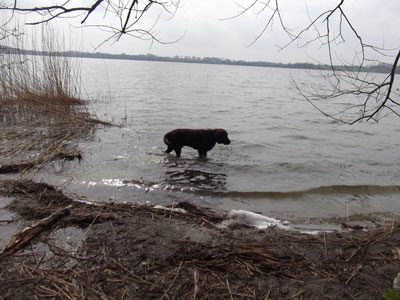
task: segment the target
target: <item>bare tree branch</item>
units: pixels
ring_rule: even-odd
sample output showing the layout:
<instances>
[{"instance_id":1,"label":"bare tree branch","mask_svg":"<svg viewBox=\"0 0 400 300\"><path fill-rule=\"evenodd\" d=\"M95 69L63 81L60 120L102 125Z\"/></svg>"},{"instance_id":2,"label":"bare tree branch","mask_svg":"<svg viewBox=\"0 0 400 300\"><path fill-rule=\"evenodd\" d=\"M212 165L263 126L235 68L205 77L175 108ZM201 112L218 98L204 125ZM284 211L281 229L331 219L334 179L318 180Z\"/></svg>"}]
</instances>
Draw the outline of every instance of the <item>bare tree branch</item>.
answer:
<instances>
[{"instance_id":1,"label":"bare tree branch","mask_svg":"<svg viewBox=\"0 0 400 300\"><path fill-rule=\"evenodd\" d=\"M359 33L344 9L345 0L338 0L336 5L319 13L315 17L311 17L309 9L306 3L308 23L296 30L289 29L279 5L280 1L276 0L272 4L270 0L266 3L273 13L266 16L265 25L260 32L254 39L251 45L255 44L273 24L274 19L277 19L280 28L288 37L288 41L279 48L281 52L296 42L300 48L309 46L315 43L320 43L320 49L326 49L326 56L329 62L330 73L323 72L316 81L321 82L321 78L325 83L321 89L321 85L303 86L294 82L296 91L301 97L309 102L323 114L341 122L352 124L365 120L371 120L378 121L389 114L400 115L399 95L393 92L393 87L400 54L400 46L395 49L388 49L365 43L363 38ZM386 59L392 56L395 57L386 77L381 79L365 72L367 64L376 65L383 65L380 59ZM357 43L354 49L354 57L353 62L347 62L338 52L338 46L346 43L350 40ZM336 113L332 112L327 112L319 105L324 105L328 100L335 101L342 97L349 105L343 109L339 109ZM249 12L254 6L265 4L262 0L252 2L248 7L241 7L241 12L237 17ZM299 42L307 35L306 41ZM309 37L310 33L314 33L314 37ZM397 54L393 56L395 50Z\"/></svg>"},{"instance_id":2,"label":"bare tree branch","mask_svg":"<svg viewBox=\"0 0 400 300\"><path fill-rule=\"evenodd\" d=\"M386 105L388 101L392 101L391 102L396 105L399 105L399 103L391 99L391 96L393 85L395 78L396 70L400 57L400 49L399 51L392 66L392 69L389 78L389 82L384 82L380 85L374 90L368 94L368 96L372 95L374 93L378 92L383 88L387 86L387 91L383 100L380 104L371 114L367 115L363 115L358 119L354 120L351 124L353 124L363 119L368 119L366 120L374 119L374 117L380 113L384 108L388 108L397 115L400 115L393 108L389 107Z\"/></svg>"},{"instance_id":3,"label":"bare tree branch","mask_svg":"<svg viewBox=\"0 0 400 300\"><path fill-rule=\"evenodd\" d=\"M89 16L103 1L104 0L99 0L95 2L88 12L86 16L81 22L81 24L85 23L85 22Z\"/></svg>"},{"instance_id":4,"label":"bare tree branch","mask_svg":"<svg viewBox=\"0 0 400 300\"><path fill-rule=\"evenodd\" d=\"M91 4L84 6L74 6L74 2L69 0L59 5L55 5L28 7L19 6L16 0L14 0L12 5L0 7L0 10L9 11L13 13L29 14L33 16L38 15L40 19L27 22L28 25L36 25L50 22L56 19L63 18L75 18L84 14L84 16L80 24L87 26L95 26L102 29L106 28L110 31L110 35L104 42L120 39L123 34L131 35L135 32L141 35L145 35L153 41L160 42L162 41L155 36L151 29L143 28L138 27L141 20L147 15L146 13L155 5L159 7L168 14L175 14L176 8L172 12L168 9L171 7L177 8L181 0L168 0L161 2L154 0L91 0ZM103 20L101 24L87 24L89 17L95 12L103 13ZM113 25L116 19L120 25L119 28Z\"/></svg>"}]
</instances>

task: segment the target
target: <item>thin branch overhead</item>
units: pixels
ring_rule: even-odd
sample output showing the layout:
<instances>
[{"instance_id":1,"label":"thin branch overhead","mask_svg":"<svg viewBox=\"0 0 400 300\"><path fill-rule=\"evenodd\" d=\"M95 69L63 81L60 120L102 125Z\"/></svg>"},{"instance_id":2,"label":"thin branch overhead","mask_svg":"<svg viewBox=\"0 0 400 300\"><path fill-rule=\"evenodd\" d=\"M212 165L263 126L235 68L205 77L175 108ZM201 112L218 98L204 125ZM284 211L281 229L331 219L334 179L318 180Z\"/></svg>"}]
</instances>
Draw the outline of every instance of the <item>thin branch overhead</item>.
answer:
<instances>
[{"instance_id":1,"label":"thin branch overhead","mask_svg":"<svg viewBox=\"0 0 400 300\"><path fill-rule=\"evenodd\" d=\"M82 18L80 24L87 26L96 26L104 31L105 28L112 34L104 40L117 40L124 34L136 36L138 32L147 36L151 41L162 42L155 35L152 29L148 29L146 24L153 24L154 15L148 13L154 6L156 14L165 13L168 15L174 15L180 4L180 0L168 0L164 1L146 0L95 0L89 1L88 6L79 6L76 2L68 0L61 4L44 6L36 6L26 7L16 0L8 6L1 6L0 10L9 11L13 13L28 14L30 17L26 24L31 25L36 25L50 22L56 19L67 18ZM148 18L150 20L145 22L144 18ZM97 17L93 17L96 13Z\"/></svg>"},{"instance_id":2,"label":"thin branch overhead","mask_svg":"<svg viewBox=\"0 0 400 300\"><path fill-rule=\"evenodd\" d=\"M315 86L304 86L295 82L295 88L299 96L308 101L322 113L338 121L351 124L365 120L371 120L378 121L389 114L400 116L400 102L398 88L394 92L395 76L399 71L400 46L391 49L365 43L368 38L362 35L345 8L346 0L338 0L336 4L329 6L312 16L309 8L312 4L305 4L306 13L304 17L305 21L301 26L289 24L292 20L285 19L285 11L281 9L279 4L283 4L283 0L267 1L258 0L251 2L247 7L239 6L240 12L234 17L240 17L252 10L259 19L260 13L254 11L256 7L268 8L267 13L264 14L265 24L253 40L250 46L259 41L273 25L275 20L279 27L274 29L283 31L289 39L280 46L281 52L295 44L300 48L316 45L320 51L326 50L326 56L330 70L329 74L322 74L317 78ZM337 98L342 98L341 103L345 103L345 109L337 108L336 112L325 111L323 107L329 99L338 103ZM351 63L344 59L340 47L351 45L354 55ZM372 73L365 73L373 66L386 72L387 76L376 76ZM386 62L392 57L393 61L389 69Z\"/></svg>"}]
</instances>

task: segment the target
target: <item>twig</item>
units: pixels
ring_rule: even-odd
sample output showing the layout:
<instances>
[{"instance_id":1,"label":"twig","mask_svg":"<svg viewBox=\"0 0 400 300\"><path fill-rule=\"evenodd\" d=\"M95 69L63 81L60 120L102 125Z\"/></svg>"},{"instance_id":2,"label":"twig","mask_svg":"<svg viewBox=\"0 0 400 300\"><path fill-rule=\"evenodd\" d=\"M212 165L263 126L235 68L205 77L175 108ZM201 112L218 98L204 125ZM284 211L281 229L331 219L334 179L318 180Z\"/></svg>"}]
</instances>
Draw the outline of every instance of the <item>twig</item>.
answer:
<instances>
[{"instance_id":1,"label":"twig","mask_svg":"<svg viewBox=\"0 0 400 300\"><path fill-rule=\"evenodd\" d=\"M270 286L269 290L264 299L264 300L268 300L270 294L272 289L272 286Z\"/></svg>"},{"instance_id":2,"label":"twig","mask_svg":"<svg viewBox=\"0 0 400 300\"><path fill-rule=\"evenodd\" d=\"M130 275L139 281L145 283L149 285L150 285L154 284L148 281L143 279L130 271L118 262L118 261L111 257L108 258L112 261L122 269Z\"/></svg>"},{"instance_id":3,"label":"twig","mask_svg":"<svg viewBox=\"0 0 400 300\"><path fill-rule=\"evenodd\" d=\"M350 296L352 300L353 299L356 299L350 292L345 289L344 288L344 292Z\"/></svg>"},{"instance_id":4,"label":"twig","mask_svg":"<svg viewBox=\"0 0 400 300\"><path fill-rule=\"evenodd\" d=\"M97 214L88 227L85 232L82 238L82 240L85 240L86 239L89 232L92 226L95 222L99 216L101 212L104 207L105 206L101 206L100 209Z\"/></svg>"},{"instance_id":5,"label":"twig","mask_svg":"<svg viewBox=\"0 0 400 300\"><path fill-rule=\"evenodd\" d=\"M170 223L171 219L173 213L175 202L174 200L173 203L172 203L169 217L169 221Z\"/></svg>"},{"instance_id":6,"label":"twig","mask_svg":"<svg viewBox=\"0 0 400 300\"><path fill-rule=\"evenodd\" d=\"M226 283L227 287L230 297L231 300L235 300L233 298L232 292L230 288L228 278L226 278Z\"/></svg>"},{"instance_id":7,"label":"twig","mask_svg":"<svg viewBox=\"0 0 400 300\"><path fill-rule=\"evenodd\" d=\"M191 299L195 300L198 293L200 289L198 284L199 278L199 272L197 268L195 268L193 274L193 279L194 287L193 298Z\"/></svg>"},{"instance_id":8,"label":"twig","mask_svg":"<svg viewBox=\"0 0 400 300\"><path fill-rule=\"evenodd\" d=\"M324 231L323 236L324 246L325 254L325 258L328 263L328 253L327 248L326 235Z\"/></svg>"},{"instance_id":9,"label":"twig","mask_svg":"<svg viewBox=\"0 0 400 300\"><path fill-rule=\"evenodd\" d=\"M303 290L305 289L301 290L297 293L293 295L292 295L290 299L292 299L296 298L302 294L303 294L305 290Z\"/></svg>"},{"instance_id":10,"label":"twig","mask_svg":"<svg viewBox=\"0 0 400 300\"><path fill-rule=\"evenodd\" d=\"M363 265L358 265L356 269L356 270L353 271L353 272L347 280L346 279L345 285L347 285L358 272L361 268L362 266Z\"/></svg>"},{"instance_id":11,"label":"twig","mask_svg":"<svg viewBox=\"0 0 400 300\"><path fill-rule=\"evenodd\" d=\"M172 286L175 282L180 272L183 262L182 260L181 262L175 275L175 276L167 289L161 297L160 300L162 300L167 293L168 295L168 293Z\"/></svg>"}]
</instances>

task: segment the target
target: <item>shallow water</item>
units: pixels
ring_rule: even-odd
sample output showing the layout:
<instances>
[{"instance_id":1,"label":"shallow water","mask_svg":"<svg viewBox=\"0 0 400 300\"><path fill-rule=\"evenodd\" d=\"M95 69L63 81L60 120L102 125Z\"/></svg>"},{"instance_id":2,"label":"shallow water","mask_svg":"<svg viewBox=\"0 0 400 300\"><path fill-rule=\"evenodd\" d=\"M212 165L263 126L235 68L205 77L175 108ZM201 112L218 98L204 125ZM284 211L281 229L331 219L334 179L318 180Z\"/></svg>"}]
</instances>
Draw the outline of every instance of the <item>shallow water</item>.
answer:
<instances>
[{"instance_id":1,"label":"shallow water","mask_svg":"<svg viewBox=\"0 0 400 300\"><path fill-rule=\"evenodd\" d=\"M322 115L307 102L301 100L295 93L291 79L304 83L315 79L307 76L304 70L175 63L84 59L82 79L93 110L100 119L111 121L124 126L100 129L93 140L81 143L84 155L83 161L68 163L62 168L54 164L36 174L38 180L65 186L67 190L81 194L97 200L162 204L184 201L226 210L243 209L261 213L273 217L288 219L337 217L357 213L399 213L400 180L400 131L398 119L388 117L378 124L341 125ZM180 158L164 153L163 136L168 130L179 128L226 128L232 143L226 146L218 145L208 153L208 159L199 159L195 150L185 147ZM335 104L329 104L329 109L336 109Z\"/></svg>"}]
</instances>

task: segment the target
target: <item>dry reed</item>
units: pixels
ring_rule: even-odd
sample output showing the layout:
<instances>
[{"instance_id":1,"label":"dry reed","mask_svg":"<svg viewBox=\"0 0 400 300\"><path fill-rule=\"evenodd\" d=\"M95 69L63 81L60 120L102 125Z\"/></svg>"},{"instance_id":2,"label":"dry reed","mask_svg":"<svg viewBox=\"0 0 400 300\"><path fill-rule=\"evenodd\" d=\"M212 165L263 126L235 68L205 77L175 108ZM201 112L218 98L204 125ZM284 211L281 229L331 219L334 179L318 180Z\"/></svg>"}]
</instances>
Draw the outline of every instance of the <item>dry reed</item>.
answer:
<instances>
[{"instance_id":1,"label":"dry reed","mask_svg":"<svg viewBox=\"0 0 400 300\"><path fill-rule=\"evenodd\" d=\"M59 299L306 299L378 299L385 288L390 286L400 264L399 257L394 254L393 249L398 249L400 237L400 224L390 224L368 232L354 231L313 236L272 229L259 231L216 230L216 223L212 227L202 221L205 217L210 223L217 220L206 212L186 215L178 212L172 215L167 211L129 204L101 203L90 205L75 202L53 187L28 181L8 182L6 190L22 202L15 206L27 211L26 217L44 217L61 208L72 204L71 214L57 224L57 229L72 226L81 226L85 229L84 242L75 253L59 247L51 238L51 228L35 241L48 245L51 255L32 249L3 258L0 268L0 293L16 299L27 297ZM207 227L215 238L207 242L197 242L169 235L178 225L182 231L186 224L203 232ZM22 200L29 197L28 202Z\"/></svg>"},{"instance_id":2,"label":"dry reed","mask_svg":"<svg viewBox=\"0 0 400 300\"><path fill-rule=\"evenodd\" d=\"M60 56L57 51L61 51L63 42L57 39L60 35L52 29L47 27L42 29L41 42L41 47L39 50L33 42L34 50L40 51L41 55L27 55L23 50L16 50L9 54L1 54L0 93L0 124L2 128L0 135L0 173L19 172L42 166L49 161L55 159L80 159L81 155L74 141L90 136L96 124L102 123L87 112L86 102L81 99L79 67L69 58ZM13 49L22 49L24 45L20 40L13 45Z\"/></svg>"}]
</instances>

